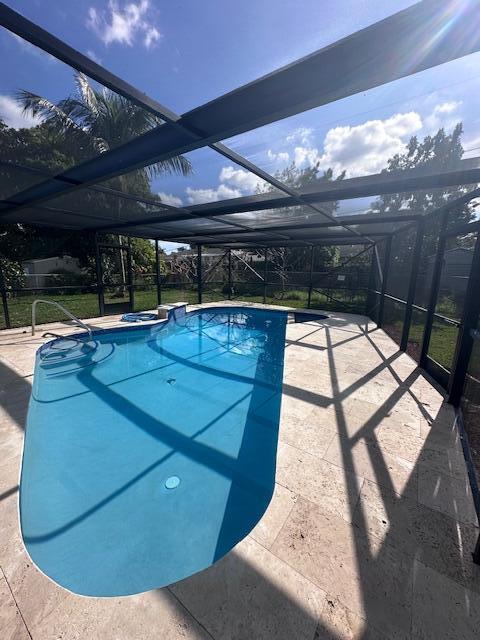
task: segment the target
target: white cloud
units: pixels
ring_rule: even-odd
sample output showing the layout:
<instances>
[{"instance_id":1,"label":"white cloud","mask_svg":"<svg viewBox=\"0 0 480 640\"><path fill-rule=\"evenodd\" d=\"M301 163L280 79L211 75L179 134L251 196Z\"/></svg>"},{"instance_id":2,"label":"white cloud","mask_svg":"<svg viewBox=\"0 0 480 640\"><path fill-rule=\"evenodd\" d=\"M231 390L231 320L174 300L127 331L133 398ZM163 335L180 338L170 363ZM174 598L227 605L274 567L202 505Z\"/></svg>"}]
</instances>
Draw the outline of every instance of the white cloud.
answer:
<instances>
[{"instance_id":1,"label":"white cloud","mask_svg":"<svg viewBox=\"0 0 480 640\"><path fill-rule=\"evenodd\" d=\"M274 152L270 149L268 149L267 152L267 156L270 161L275 163L278 164L286 164L289 162L290 156L288 152Z\"/></svg>"},{"instance_id":2,"label":"white cloud","mask_svg":"<svg viewBox=\"0 0 480 640\"><path fill-rule=\"evenodd\" d=\"M243 169L236 169L232 166L226 166L221 169L219 176L219 185L215 188L210 188L194 189L187 186L186 193L189 204L198 204L232 198L241 197L242 195L254 193L266 183L253 174Z\"/></svg>"},{"instance_id":3,"label":"white cloud","mask_svg":"<svg viewBox=\"0 0 480 640\"><path fill-rule=\"evenodd\" d=\"M293 150L278 153L268 150L267 155L270 160L276 160L281 153L290 154L297 166L301 167L312 166L318 163L321 169L332 168L336 174L346 170L348 176L361 176L379 172L386 167L388 159L394 155L403 152L411 136L416 134L421 130L425 133L435 133L441 126L450 131L459 119L458 112L462 102L453 100L437 104L429 115L423 118L415 111L395 114L383 120L371 120L355 126L340 126L332 128L326 133L322 147L315 144L313 128L301 127L293 131L286 137L286 141L293 145Z\"/></svg>"},{"instance_id":4,"label":"white cloud","mask_svg":"<svg viewBox=\"0 0 480 640\"><path fill-rule=\"evenodd\" d=\"M404 152L407 143L413 135L435 133L442 125L448 132L459 119L458 112L463 102L451 100L438 103L429 113L422 110L422 115L416 111L397 113L385 119L373 119L355 126L340 126L329 129L324 137L323 145L316 140L315 129L305 126L294 129L284 139L286 148L278 150L278 146L266 149L266 157L273 167L272 171L283 167L292 159L299 168L319 164L320 169L325 170L331 167L336 174L345 170L348 176L361 176L379 172L386 167L389 159L396 154ZM228 177L226 167L221 177ZM470 143L469 147L465 144L465 148L478 146ZM240 188L240 182L232 186ZM250 175L250 180L255 177Z\"/></svg>"},{"instance_id":5,"label":"white cloud","mask_svg":"<svg viewBox=\"0 0 480 640\"><path fill-rule=\"evenodd\" d=\"M161 38L160 32L152 22L150 7L150 0L140 0L126 3L123 7L115 0L109 0L108 12L99 11L94 7L89 7L86 25L107 45L117 42L132 47L138 34L142 38L142 42L147 49L151 49Z\"/></svg>"},{"instance_id":6,"label":"white cloud","mask_svg":"<svg viewBox=\"0 0 480 640\"><path fill-rule=\"evenodd\" d=\"M145 31L144 44L147 49L152 48L161 37L161 35L157 28L151 26Z\"/></svg>"},{"instance_id":7,"label":"white cloud","mask_svg":"<svg viewBox=\"0 0 480 640\"><path fill-rule=\"evenodd\" d=\"M14 99L6 95L0 95L0 117L8 126L16 129L33 127L41 123L41 119L37 116L33 116L29 114L23 114L23 109Z\"/></svg>"},{"instance_id":8,"label":"white cloud","mask_svg":"<svg viewBox=\"0 0 480 640\"><path fill-rule=\"evenodd\" d=\"M308 127L299 127L293 131L287 136L286 141L290 143L300 143L301 145L308 146L311 144L313 129Z\"/></svg>"},{"instance_id":9,"label":"white cloud","mask_svg":"<svg viewBox=\"0 0 480 640\"><path fill-rule=\"evenodd\" d=\"M322 169L332 168L336 174L346 169L347 175L358 176L376 173L385 168L388 160L395 154L403 151L408 139L422 128L422 121L419 113L413 112L395 114L386 120L370 120L360 125L354 126L341 126L330 129L326 134L323 145L323 153L313 146L297 146L294 150L294 159L297 165L301 167L319 163Z\"/></svg>"},{"instance_id":10,"label":"white cloud","mask_svg":"<svg viewBox=\"0 0 480 640\"><path fill-rule=\"evenodd\" d=\"M163 203L170 205L180 207L183 205L182 200L180 197L175 196L172 194L168 194L164 192L158 192L158 195Z\"/></svg>"},{"instance_id":11,"label":"white cloud","mask_svg":"<svg viewBox=\"0 0 480 640\"><path fill-rule=\"evenodd\" d=\"M187 187L186 191L189 204L199 204L232 198L240 197L242 194L240 190L232 188L225 184L221 184L216 188L194 189Z\"/></svg>"},{"instance_id":12,"label":"white cloud","mask_svg":"<svg viewBox=\"0 0 480 640\"><path fill-rule=\"evenodd\" d=\"M236 169L232 166L227 166L222 168L219 178L221 183L225 183L243 192L254 193L259 188L263 186L265 182L254 174L242 169Z\"/></svg>"},{"instance_id":13,"label":"white cloud","mask_svg":"<svg viewBox=\"0 0 480 640\"><path fill-rule=\"evenodd\" d=\"M336 175L345 170L348 176L361 176L377 173L386 168L388 160L396 154L404 151L410 137L426 127L419 113L412 111L404 113L397 113L388 118L371 120L355 126L340 126L332 128L326 133L323 143L323 149L317 147L314 142L314 132L312 128L300 127L287 136L286 141L295 145L293 150L276 152L268 148L267 156L270 161L287 163L291 157L299 168L316 165L325 170L331 167ZM231 166L224 166L219 174L219 185L215 188L194 189L190 187L186 188L187 199L190 204L202 203L237 197L260 190L265 183L255 175L245 170ZM425 120L425 124L429 118L451 117L462 103L456 102L446 102L436 106L432 113Z\"/></svg>"},{"instance_id":14,"label":"white cloud","mask_svg":"<svg viewBox=\"0 0 480 640\"><path fill-rule=\"evenodd\" d=\"M98 64L101 64L102 62L101 60L96 54L93 50L90 49L86 51L86 55L92 60Z\"/></svg>"},{"instance_id":15,"label":"white cloud","mask_svg":"<svg viewBox=\"0 0 480 640\"><path fill-rule=\"evenodd\" d=\"M461 101L453 101L449 102L446 102L436 106L434 110L435 113L439 114L452 113L452 112L457 110L458 108L462 103Z\"/></svg>"},{"instance_id":16,"label":"white cloud","mask_svg":"<svg viewBox=\"0 0 480 640\"><path fill-rule=\"evenodd\" d=\"M295 164L300 167L305 166L312 166L319 162L320 158L318 149L314 147L306 147L296 146L293 155Z\"/></svg>"},{"instance_id":17,"label":"white cloud","mask_svg":"<svg viewBox=\"0 0 480 640\"><path fill-rule=\"evenodd\" d=\"M432 113L426 117L424 122L426 130L431 133L436 133L441 126L447 130L452 129L459 120L458 115L455 115L462 103L461 101L449 101L436 105Z\"/></svg>"}]
</instances>

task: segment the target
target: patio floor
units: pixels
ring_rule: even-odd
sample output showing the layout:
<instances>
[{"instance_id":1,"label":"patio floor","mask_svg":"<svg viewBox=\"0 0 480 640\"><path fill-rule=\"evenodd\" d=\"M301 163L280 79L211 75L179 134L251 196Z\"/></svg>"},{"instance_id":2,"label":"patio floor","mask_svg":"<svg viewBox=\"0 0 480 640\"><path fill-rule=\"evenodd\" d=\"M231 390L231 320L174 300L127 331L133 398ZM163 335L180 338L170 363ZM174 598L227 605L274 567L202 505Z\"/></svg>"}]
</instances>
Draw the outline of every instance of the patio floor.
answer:
<instances>
[{"instance_id":1,"label":"patio floor","mask_svg":"<svg viewBox=\"0 0 480 640\"><path fill-rule=\"evenodd\" d=\"M46 329L72 334L72 328L61 324L41 326L35 339L18 329L0 332L0 638L7 639L111 639L320 640L402 638L463 639L478 638L480 626L480 567L472 564L471 555L479 531L452 409L406 354L401 353L390 338L365 317L335 313L328 320L287 325L284 388L274 497L263 519L243 542L208 570L166 588L131 597L101 599L76 596L55 585L35 568L23 548L18 524L17 501L24 426L33 373L34 354ZM88 320L92 326L113 326L119 318Z\"/></svg>"}]
</instances>

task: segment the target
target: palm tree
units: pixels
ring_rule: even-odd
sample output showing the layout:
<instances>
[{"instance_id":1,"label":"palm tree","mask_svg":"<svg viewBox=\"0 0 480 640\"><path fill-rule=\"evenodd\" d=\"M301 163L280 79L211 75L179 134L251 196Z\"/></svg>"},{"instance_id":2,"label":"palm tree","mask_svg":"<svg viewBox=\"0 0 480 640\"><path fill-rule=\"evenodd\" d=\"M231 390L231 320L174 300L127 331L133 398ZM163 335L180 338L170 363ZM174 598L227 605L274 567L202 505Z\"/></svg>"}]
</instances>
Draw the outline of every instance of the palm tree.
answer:
<instances>
[{"instance_id":1,"label":"palm tree","mask_svg":"<svg viewBox=\"0 0 480 640\"><path fill-rule=\"evenodd\" d=\"M17 91L16 98L24 113L39 117L42 121L41 127L49 133L66 152L66 157L72 157L72 164L76 164L121 145L159 126L163 121L157 116L133 103L129 100L105 88L98 90L93 88L86 76L81 73L75 73L76 92L57 103L26 90ZM138 195L151 195L150 180L162 174L174 174L189 175L192 171L190 161L183 156L176 156L169 159L152 164L145 168L128 173L107 182L109 186ZM118 257L123 282L125 282L125 270L123 250ZM114 201L117 212L121 213L123 206L121 198L111 199L110 204ZM125 287L121 286L119 295L124 295ZM127 206L131 211L134 204L130 201ZM118 243L122 246L122 239L119 234Z\"/></svg>"},{"instance_id":2,"label":"palm tree","mask_svg":"<svg viewBox=\"0 0 480 640\"><path fill-rule=\"evenodd\" d=\"M151 130L164 122L159 117L133 103L129 100L105 88L98 90L94 89L87 78L83 73L75 73L76 92L57 103L26 90L17 91L16 99L26 114L37 116L67 142L71 151L78 156L80 161L97 154L103 153ZM177 156L151 165L142 171L151 178L163 174L173 173L188 175L192 170L189 160L183 156Z\"/></svg>"}]
</instances>

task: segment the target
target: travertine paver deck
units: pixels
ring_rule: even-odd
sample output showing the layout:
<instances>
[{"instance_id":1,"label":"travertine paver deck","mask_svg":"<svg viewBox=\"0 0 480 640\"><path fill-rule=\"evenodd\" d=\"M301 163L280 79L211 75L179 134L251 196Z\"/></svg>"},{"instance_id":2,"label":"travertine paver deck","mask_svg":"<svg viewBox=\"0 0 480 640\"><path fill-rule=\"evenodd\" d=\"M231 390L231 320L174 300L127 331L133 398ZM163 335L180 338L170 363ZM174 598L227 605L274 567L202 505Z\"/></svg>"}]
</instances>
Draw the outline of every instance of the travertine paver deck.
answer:
<instances>
[{"instance_id":1,"label":"travertine paver deck","mask_svg":"<svg viewBox=\"0 0 480 640\"><path fill-rule=\"evenodd\" d=\"M104 599L79 597L61 589L37 571L24 551L18 528L17 501L24 424L33 371L34 353L43 340L14 330L0 333L1 456L0 461L0 635L1 639L122 639L309 640L355 638L419 638L467 640L480 637L480 568L470 560L478 529L453 412L406 354L401 354L388 336L363 317L334 313L327 321L287 325L284 384L275 494L266 515L246 539L212 568L167 588L132 597ZM97 326L114 325L118 318L91 320ZM63 325L55 325L57 331L72 332Z\"/></svg>"}]
</instances>

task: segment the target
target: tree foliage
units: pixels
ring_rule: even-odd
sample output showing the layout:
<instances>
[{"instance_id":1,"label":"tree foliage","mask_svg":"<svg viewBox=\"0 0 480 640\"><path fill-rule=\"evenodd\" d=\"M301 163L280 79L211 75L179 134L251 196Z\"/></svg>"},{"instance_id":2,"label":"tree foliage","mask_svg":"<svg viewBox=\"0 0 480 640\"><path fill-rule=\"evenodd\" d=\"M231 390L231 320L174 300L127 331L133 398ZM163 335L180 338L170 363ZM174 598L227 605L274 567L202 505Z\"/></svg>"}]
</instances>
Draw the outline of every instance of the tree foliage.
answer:
<instances>
[{"instance_id":1,"label":"tree foliage","mask_svg":"<svg viewBox=\"0 0 480 640\"><path fill-rule=\"evenodd\" d=\"M25 113L39 117L41 123L35 127L17 130L9 127L0 119L0 158L4 161L0 166L0 197L5 200L52 175L83 162L139 136L160 125L162 121L156 116L107 89L96 90L83 74L75 74L76 91L56 104L24 89L15 96ZM78 259L82 267L94 275L95 253L93 235L86 233L73 233L36 227L32 225L9 224L0 226L0 245L5 271L7 260L15 262L53 255L70 255ZM121 218L123 213L138 213L142 218L148 213L146 205L133 200L127 200L91 189L83 189L49 202L49 206L84 212L97 217ZM153 198L150 185L152 177L167 173L180 173L185 175L191 172L190 162L183 155L172 158L106 181L103 185L122 191ZM149 239L132 239L132 254L134 267L137 273L153 272L155 266L155 251ZM119 240L110 235L107 240Z\"/></svg>"},{"instance_id":2,"label":"tree foliage","mask_svg":"<svg viewBox=\"0 0 480 640\"><path fill-rule=\"evenodd\" d=\"M421 141L415 136L411 138L404 153L394 155L387 163L387 167L382 173L396 173L412 169L427 169L433 173L457 169L463 155L463 148L461 142L462 130L462 124L458 123L450 135L442 128L433 136L428 135ZM382 195L373 205L373 209L381 214L392 214L404 211L423 214L441 206L449 200L456 198L468 191L468 187L459 186L454 187ZM468 211L461 210L457 213L463 220L468 220Z\"/></svg>"},{"instance_id":3,"label":"tree foliage","mask_svg":"<svg viewBox=\"0 0 480 640\"><path fill-rule=\"evenodd\" d=\"M448 135L442 127L435 135L420 140L415 136L411 138L404 153L393 156L389 161L383 173L396 173L411 169L427 169L432 172L441 172L458 168L463 155L461 140L463 129L459 122ZM372 205L372 210L381 215L406 214L411 213L424 215L463 195L471 189L472 185L382 195ZM415 231L396 236L392 256L393 265L407 265L411 259L411 254L415 240ZM440 219L434 216L426 226L423 247L423 254L426 258L434 253L438 236ZM452 209L449 215L449 224L454 225L469 221L473 214L469 204L463 204Z\"/></svg>"},{"instance_id":4,"label":"tree foliage","mask_svg":"<svg viewBox=\"0 0 480 640\"><path fill-rule=\"evenodd\" d=\"M21 288L25 286L26 282L26 278L21 264L14 260L9 259L0 252L0 287L4 286L12 288Z\"/></svg>"},{"instance_id":5,"label":"tree foliage","mask_svg":"<svg viewBox=\"0 0 480 640\"><path fill-rule=\"evenodd\" d=\"M316 184L326 181L339 181L344 179L345 172L340 173L335 179L331 168L322 172L318 163L308 167L300 168L294 162L275 174L276 178L288 186L300 191L309 185ZM298 247L289 247L278 249L270 249L272 266L279 273L291 270L305 271L310 268L311 253L309 249ZM315 249L313 269L318 271L328 266L334 266L338 261L338 248L329 246L320 246ZM320 214L315 214L311 209L301 206L293 206L275 210L272 215L276 218L281 217L311 216L320 217ZM338 201L322 203L321 208L331 215L338 209ZM271 192L275 190L274 186L268 185L263 192Z\"/></svg>"},{"instance_id":6,"label":"tree foliage","mask_svg":"<svg viewBox=\"0 0 480 640\"><path fill-rule=\"evenodd\" d=\"M94 88L83 73L75 73L76 92L57 103L26 90L17 91L16 99L25 113L39 117L43 120L43 126L51 131L57 139L73 149L76 160L80 162L117 147L141 135L162 124L162 119L127 99L105 88L98 90ZM164 173L179 173L186 175L192 170L189 160L182 156L175 156L169 159L152 164L144 172L152 177Z\"/></svg>"}]
</instances>

